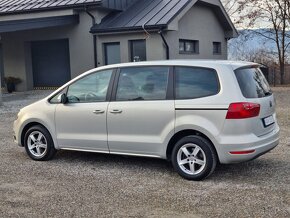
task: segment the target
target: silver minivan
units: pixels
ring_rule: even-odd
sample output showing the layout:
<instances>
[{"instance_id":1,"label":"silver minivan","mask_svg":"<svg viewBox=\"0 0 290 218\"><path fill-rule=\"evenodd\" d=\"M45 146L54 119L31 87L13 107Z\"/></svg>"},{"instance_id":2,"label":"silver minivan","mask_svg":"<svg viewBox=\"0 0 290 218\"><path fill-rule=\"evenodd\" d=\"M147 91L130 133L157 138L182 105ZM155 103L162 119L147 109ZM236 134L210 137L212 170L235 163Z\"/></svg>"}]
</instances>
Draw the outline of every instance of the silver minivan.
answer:
<instances>
[{"instance_id":1,"label":"silver minivan","mask_svg":"<svg viewBox=\"0 0 290 218\"><path fill-rule=\"evenodd\" d=\"M24 146L28 155L34 160L42 161L51 159L58 150L70 150L160 158L169 160L177 172L183 177L190 180L200 180L205 178L213 172L217 163L225 164L242 162L254 159L274 148L279 142L279 129L276 118L274 97L268 84L260 69L258 64L245 62L215 61L171 60L165 61L130 63L107 66L91 70L79 76L66 84L47 97L20 110L17 119L14 123L14 139L20 146Z\"/></svg>"}]
</instances>

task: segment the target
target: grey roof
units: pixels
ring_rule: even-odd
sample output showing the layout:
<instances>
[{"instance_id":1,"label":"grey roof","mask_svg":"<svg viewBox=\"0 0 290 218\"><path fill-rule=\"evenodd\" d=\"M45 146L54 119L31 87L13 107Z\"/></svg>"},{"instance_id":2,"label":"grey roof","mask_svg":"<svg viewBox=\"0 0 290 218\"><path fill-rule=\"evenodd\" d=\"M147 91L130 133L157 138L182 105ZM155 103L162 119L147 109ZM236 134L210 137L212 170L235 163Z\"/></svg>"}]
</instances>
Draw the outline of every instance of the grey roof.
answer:
<instances>
[{"instance_id":1,"label":"grey roof","mask_svg":"<svg viewBox=\"0 0 290 218\"><path fill-rule=\"evenodd\" d=\"M0 1L0 14L9 13L24 12L28 11L54 9L58 8L75 7L79 7L85 5L93 5L103 2L100 0L4 0Z\"/></svg>"},{"instance_id":2,"label":"grey roof","mask_svg":"<svg viewBox=\"0 0 290 218\"><path fill-rule=\"evenodd\" d=\"M166 27L179 13L185 6L191 2L191 0L139 0L134 4L126 10L118 13L114 12L110 14L102 20L101 24L94 26L91 30L92 33L99 33L130 30L135 30L142 29L142 25L146 25L146 29L150 29Z\"/></svg>"}]
</instances>

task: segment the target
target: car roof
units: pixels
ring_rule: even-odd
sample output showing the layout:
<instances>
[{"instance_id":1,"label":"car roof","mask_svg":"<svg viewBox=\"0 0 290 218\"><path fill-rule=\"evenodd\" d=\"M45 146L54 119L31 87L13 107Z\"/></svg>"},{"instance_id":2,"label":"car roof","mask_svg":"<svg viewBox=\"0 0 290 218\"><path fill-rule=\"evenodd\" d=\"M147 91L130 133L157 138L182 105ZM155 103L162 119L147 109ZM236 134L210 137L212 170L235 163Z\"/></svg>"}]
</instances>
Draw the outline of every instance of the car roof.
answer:
<instances>
[{"instance_id":1,"label":"car roof","mask_svg":"<svg viewBox=\"0 0 290 218\"><path fill-rule=\"evenodd\" d=\"M232 67L233 70L244 67L249 66L258 66L259 64L251 62L238 61L220 60L162 60L160 61L155 61L135 62L125 63L119 64L109 65L97 68L98 70L114 68L126 67L141 66L192 66L201 67L214 68L223 66L227 66Z\"/></svg>"}]
</instances>

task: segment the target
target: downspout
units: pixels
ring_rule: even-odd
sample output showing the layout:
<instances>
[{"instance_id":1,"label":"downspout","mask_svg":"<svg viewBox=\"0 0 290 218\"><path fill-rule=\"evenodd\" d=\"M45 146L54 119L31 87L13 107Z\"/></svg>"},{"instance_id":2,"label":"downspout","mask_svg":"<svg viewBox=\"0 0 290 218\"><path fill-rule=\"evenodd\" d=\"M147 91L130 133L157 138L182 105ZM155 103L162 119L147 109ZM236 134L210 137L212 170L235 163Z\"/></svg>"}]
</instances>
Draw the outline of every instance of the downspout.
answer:
<instances>
[{"instance_id":1,"label":"downspout","mask_svg":"<svg viewBox=\"0 0 290 218\"><path fill-rule=\"evenodd\" d=\"M98 66L97 48L97 37L94 33L93 35L93 40L94 56L94 65L96 69ZM96 23L96 19L94 15L87 10L87 7L85 10L87 14L91 17L92 21L92 25L93 27Z\"/></svg>"},{"instance_id":2,"label":"downspout","mask_svg":"<svg viewBox=\"0 0 290 218\"><path fill-rule=\"evenodd\" d=\"M166 59L169 60L170 59L169 50L169 46L163 34L163 32L161 28L158 32L160 35L162 39L164 44L165 44L166 50Z\"/></svg>"}]
</instances>

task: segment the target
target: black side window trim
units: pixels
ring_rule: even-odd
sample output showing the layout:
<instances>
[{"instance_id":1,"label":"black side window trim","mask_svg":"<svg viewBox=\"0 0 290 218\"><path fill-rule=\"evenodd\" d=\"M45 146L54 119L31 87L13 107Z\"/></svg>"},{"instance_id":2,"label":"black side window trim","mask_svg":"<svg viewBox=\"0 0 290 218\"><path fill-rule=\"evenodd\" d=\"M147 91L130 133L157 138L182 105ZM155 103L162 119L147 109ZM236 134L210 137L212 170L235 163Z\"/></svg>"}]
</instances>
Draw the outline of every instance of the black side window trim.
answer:
<instances>
[{"instance_id":1,"label":"black side window trim","mask_svg":"<svg viewBox=\"0 0 290 218\"><path fill-rule=\"evenodd\" d=\"M104 102L110 102L111 100L113 88L114 83L117 71L117 68L113 69L111 70L113 70L112 73L109 84L107 92L106 101Z\"/></svg>"},{"instance_id":2,"label":"black side window trim","mask_svg":"<svg viewBox=\"0 0 290 218\"><path fill-rule=\"evenodd\" d=\"M168 79L167 88L166 99L162 100L135 100L131 102L140 101L161 101L170 100L174 100L174 91L173 87L174 81L173 82L174 77L173 66L165 65L146 65L142 66L128 66L122 68L128 68L149 67L161 67L168 68ZM119 69L116 69L116 73L113 86L112 93L110 101L115 102L125 102L127 101L122 101L116 100L118 85L120 76L121 68L117 68Z\"/></svg>"},{"instance_id":3,"label":"black side window trim","mask_svg":"<svg viewBox=\"0 0 290 218\"><path fill-rule=\"evenodd\" d=\"M173 90L174 100L187 100L203 98L218 95L220 93L221 89L220 80L217 72L216 69L212 68L204 67L188 66L177 65L179 66L174 66L174 75ZM217 80L218 89L216 93L205 96L198 97L194 98L176 98L176 82L177 84L176 77L176 68L178 67L194 69L201 69L210 70L214 72Z\"/></svg>"},{"instance_id":4,"label":"black side window trim","mask_svg":"<svg viewBox=\"0 0 290 218\"><path fill-rule=\"evenodd\" d=\"M174 100L174 86L175 88L174 81L175 77L174 72L174 66L170 66L169 71L168 87L167 88L167 96L166 100Z\"/></svg>"},{"instance_id":5,"label":"black side window trim","mask_svg":"<svg viewBox=\"0 0 290 218\"><path fill-rule=\"evenodd\" d=\"M120 75L120 69L119 67L116 71L116 72L113 84L111 95L110 101L116 101L116 98L118 83Z\"/></svg>"}]
</instances>

